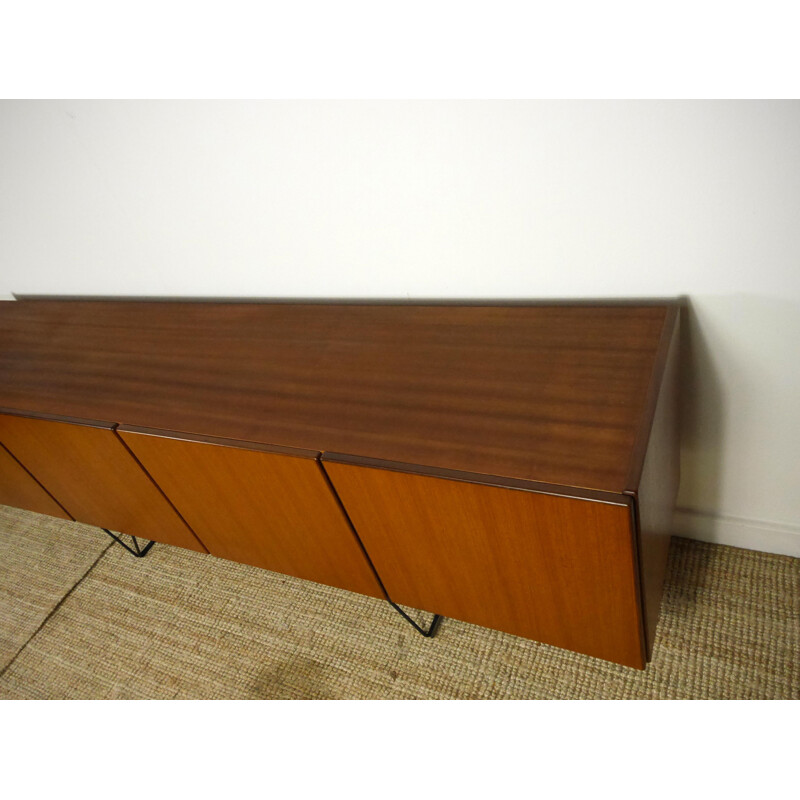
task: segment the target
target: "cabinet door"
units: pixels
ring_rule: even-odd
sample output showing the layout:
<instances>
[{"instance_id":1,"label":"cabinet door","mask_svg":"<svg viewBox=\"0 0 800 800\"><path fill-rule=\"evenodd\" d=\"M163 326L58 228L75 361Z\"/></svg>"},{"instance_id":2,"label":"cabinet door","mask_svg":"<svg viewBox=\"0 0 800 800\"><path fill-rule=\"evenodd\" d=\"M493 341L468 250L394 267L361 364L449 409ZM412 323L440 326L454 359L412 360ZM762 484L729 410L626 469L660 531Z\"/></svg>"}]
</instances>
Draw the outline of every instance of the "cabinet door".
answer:
<instances>
[{"instance_id":1,"label":"cabinet door","mask_svg":"<svg viewBox=\"0 0 800 800\"><path fill-rule=\"evenodd\" d=\"M20 463L25 467L75 520L136 536L203 552L207 552L151 479L137 463L113 430L113 425L59 421L0 414L0 439Z\"/></svg>"},{"instance_id":2,"label":"cabinet door","mask_svg":"<svg viewBox=\"0 0 800 800\"><path fill-rule=\"evenodd\" d=\"M65 519L72 519L31 475L27 470L23 468L4 446L0 445L0 504L11 506Z\"/></svg>"},{"instance_id":3,"label":"cabinet door","mask_svg":"<svg viewBox=\"0 0 800 800\"><path fill-rule=\"evenodd\" d=\"M388 593L395 602L638 668L645 666L630 506L624 496L615 504L329 461L325 455L322 462Z\"/></svg>"},{"instance_id":4,"label":"cabinet door","mask_svg":"<svg viewBox=\"0 0 800 800\"><path fill-rule=\"evenodd\" d=\"M315 452L263 446L142 428L122 427L117 431L213 555L376 597L384 596L372 569L329 484Z\"/></svg>"}]
</instances>

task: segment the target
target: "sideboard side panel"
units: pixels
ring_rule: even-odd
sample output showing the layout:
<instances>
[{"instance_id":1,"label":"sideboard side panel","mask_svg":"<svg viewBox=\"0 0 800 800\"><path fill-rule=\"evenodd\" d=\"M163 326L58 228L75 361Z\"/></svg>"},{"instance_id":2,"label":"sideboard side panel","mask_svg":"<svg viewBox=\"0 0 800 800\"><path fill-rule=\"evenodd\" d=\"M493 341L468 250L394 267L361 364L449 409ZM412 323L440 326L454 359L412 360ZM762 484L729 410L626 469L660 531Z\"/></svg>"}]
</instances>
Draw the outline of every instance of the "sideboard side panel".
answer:
<instances>
[{"instance_id":1,"label":"sideboard side panel","mask_svg":"<svg viewBox=\"0 0 800 800\"><path fill-rule=\"evenodd\" d=\"M0 414L0 438L24 467L36 476L46 490L78 521L121 532L205 553L205 549L144 470L140 466L117 437L111 426L92 426Z\"/></svg>"},{"instance_id":2,"label":"sideboard side panel","mask_svg":"<svg viewBox=\"0 0 800 800\"><path fill-rule=\"evenodd\" d=\"M637 668L645 665L630 502L620 494L620 504L561 497L327 461L323 460L326 469L393 602L507 632Z\"/></svg>"}]
</instances>

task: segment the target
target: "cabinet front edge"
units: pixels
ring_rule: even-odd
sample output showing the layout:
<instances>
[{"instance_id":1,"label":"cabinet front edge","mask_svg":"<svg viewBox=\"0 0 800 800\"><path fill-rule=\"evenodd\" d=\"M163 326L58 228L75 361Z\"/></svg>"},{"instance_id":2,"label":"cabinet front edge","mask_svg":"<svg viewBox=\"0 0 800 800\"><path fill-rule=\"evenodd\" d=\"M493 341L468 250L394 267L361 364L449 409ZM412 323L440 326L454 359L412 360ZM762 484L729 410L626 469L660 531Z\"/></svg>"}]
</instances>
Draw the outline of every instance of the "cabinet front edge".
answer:
<instances>
[{"instance_id":1,"label":"cabinet front edge","mask_svg":"<svg viewBox=\"0 0 800 800\"><path fill-rule=\"evenodd\" d=\"M170 439L189 442L194 442L218 446L228 447L318 460L320 456L320 451L254 442L250 441L182 432L172 430L128 425L119 425L116 429L119 434L129 433Z\"/></svg>"},{"instance_id":2,"label":"cabinet front edge","mask_svg":"<svg viewBox=\"0 0 800 800\"><path fill-rule=\"evenodd\" d=\"M509 489L624 506L629 506L632 500L623 493L617 493L515 478L401 462L397 462L355 455L323 451L321 459L324 463L333 463L392 471L416 475Z\"/></svg>"},{"instance_id":3,"label":"cabinet front edge","mask_svg":"<svg viewBox=\"0 0 800 800\"><path fill-rule=\"evenodd\" d=\"M4 407L0 407L0 414L11 416L77 425L113 430L116 424L112 422L66 416L43 412L15 409Z\"/></svg>"}]
</instances>

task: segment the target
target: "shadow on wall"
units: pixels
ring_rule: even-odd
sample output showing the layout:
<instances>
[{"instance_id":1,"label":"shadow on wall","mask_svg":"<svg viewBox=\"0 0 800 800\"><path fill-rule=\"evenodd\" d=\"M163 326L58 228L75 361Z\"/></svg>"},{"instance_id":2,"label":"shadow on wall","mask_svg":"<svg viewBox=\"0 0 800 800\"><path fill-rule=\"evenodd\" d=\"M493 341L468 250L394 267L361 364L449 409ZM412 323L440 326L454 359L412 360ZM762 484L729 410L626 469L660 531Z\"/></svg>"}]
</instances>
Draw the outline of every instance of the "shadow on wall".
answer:
<instances>
[{"instance_id":1,"label":"shadow on wall","mask_svg":"<svg viewBox=\"0 0 800 800\"><path fill-rule=\"evenodd\" d=\"M683 296L681 302L679 385L680 474L678 506L686 496L700 496L712 508L718 507L720 493L721 461L725 427L725 405L712 349L699 321L690 297ZM684 594L682 576L675 574L676 563L682 547L673 537L671 545L668 572L673 571L672 581L667 584L681 596L690 597L692 606L697 598L690 593ZM702 576L710 567L708 551L700 551L695 570ZM686 516L687 509L681 509Z\"/></svg>"},{"instance_id":2,"label":"shadow on wall","mask_svg":"<svg viewBox=\"0 0 800 800\"><path fill-rule=\"evenodd\" d=\"M690 298L683 296L681 313L679 397L681 468L680 488L678 502L679 507L713 513L719 508L723 448L725 439L726 409L713 351ZM702 505L698 510L692 507L699 499Z\"/></svg>"},{"instance_id":3,"label":"shadow on wall","mask_svg":"<svg viewBox=\"0 0 800 800\"><path fill-rule=\"evenodd\" d=\"M800 449L800 426L796 422L800 407L800 299L765 295L735 294L727 295L694 295L684 299L682 319L680 408L681 412L681 486L677 503L691 536L695 525L700 538L715 542L735 534L730 543L760 549L758 537L764 537L760 544L767 548L769 538L778 536L791 547L800 538L800 494L797 482L797 454Z\"/></svg>"}]
</instances>

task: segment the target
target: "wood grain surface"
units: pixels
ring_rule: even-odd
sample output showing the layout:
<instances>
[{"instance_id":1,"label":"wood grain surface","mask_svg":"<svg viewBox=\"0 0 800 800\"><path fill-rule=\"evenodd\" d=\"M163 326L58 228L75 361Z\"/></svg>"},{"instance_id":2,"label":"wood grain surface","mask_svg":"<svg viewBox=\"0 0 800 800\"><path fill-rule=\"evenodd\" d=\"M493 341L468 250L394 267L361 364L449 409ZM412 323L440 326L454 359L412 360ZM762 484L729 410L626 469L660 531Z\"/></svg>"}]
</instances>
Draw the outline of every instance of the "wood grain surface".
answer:
<instances>
[{"instance_id":1,"label":"wood grain surface","mask_svg":"<svg viewBox=\"0 0 800 800\"><path fill-rule=\"evenodd\" d=\"M0 304L0 406L315 450L611 492L624 491L646 410L651 378L669 303L496 305L327 304L23 301Z\"/></svg>"},{"instance_id":2,"label":"wood grain surface","mask_svg":"<svg viewBox=\"0 0 800 800\"><path fill-rule=\"evenodd\" d=\"M116 435L111 426L90 426L10 415L0 413L0 439L25 468L29 470L68 513L78 521L147 539L183 547L205 553L205 549Z\"/></svg>"},{"instance_id":3,"label":"wood grain surface","mask_svg":"<svg viewBox=\"0 0 800 800\"><path fill-rule=\"evenodd\" d=\"M389 594L396 602L641 669L645 658L630 499L620 497L620 505L487 486L324 461L324 465Z\"/></svg>"},{"instance_id":4,"label":"wood grain surface","mask_svg":"<svg viewBox=\"0 0 800 800\"><path fill-rule=\"evenodd\" d=\"M181 438L178 433L119 428L117 432L170 499L213 555L384 599L384 595L363 550L339 505L316 458L279 454L234 443L206 442Z\"/></svg>"},{"instance_id":5,"label":"wood grain surface","mask_svg":"<svg viewBox=\"0 0 800 800\"><path fill-rule=\"evenodd\" d=\"M20 508L55 517L71 520L71 516L46 492L38 482L8 451L4 446L0 445L0 504Z\"/></svg>"}]
</instances>

